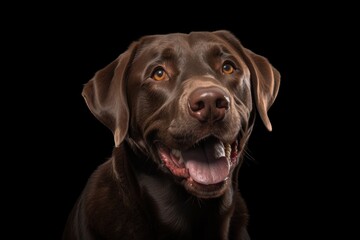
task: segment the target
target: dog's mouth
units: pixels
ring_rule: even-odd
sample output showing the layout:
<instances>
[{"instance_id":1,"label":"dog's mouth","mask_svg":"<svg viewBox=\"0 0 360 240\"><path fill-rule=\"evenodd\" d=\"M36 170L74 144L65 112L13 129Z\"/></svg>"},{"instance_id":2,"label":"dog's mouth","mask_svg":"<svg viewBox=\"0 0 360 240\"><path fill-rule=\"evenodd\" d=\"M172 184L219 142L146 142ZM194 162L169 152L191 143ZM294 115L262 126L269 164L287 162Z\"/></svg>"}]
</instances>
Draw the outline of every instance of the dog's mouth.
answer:
<instances>
[{"instance_id":1,"label":"dog's mouth","mask_svg":"<svg viewBox=\"0 0 360 240\"><path fill-rule=\"evenodd\" d=\"M238 142L237 140L230 144L222 142L222 141L214 137L209 137L198 142L190 148L182 151L175 149L171 149L160 143L156 144L159 156L162 161L172 174L185 180L185 186L187 190L193 194L204 198L217 197L224 193L233 169L237 164L238 160Z\"/></svg>"}]
</instances>

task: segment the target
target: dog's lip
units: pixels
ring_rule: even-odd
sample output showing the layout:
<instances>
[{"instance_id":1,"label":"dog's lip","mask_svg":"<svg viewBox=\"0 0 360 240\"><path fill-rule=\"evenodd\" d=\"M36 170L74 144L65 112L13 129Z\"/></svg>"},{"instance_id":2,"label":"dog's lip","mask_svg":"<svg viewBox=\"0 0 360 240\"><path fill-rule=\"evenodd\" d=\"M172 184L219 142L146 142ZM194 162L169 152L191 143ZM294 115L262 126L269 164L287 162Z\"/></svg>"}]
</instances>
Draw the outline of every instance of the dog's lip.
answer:
<instances>
[{"instance_id":1,"label":"dog's lip","mask_svg":"<svg viewBox=\"0 0 360 240\"><path fill-rule=\"evenodd\" d=\"M209 198L213 198L221 196L226 190L229 183L229 182L228 178L221 182L216 184L208 185L204 185L194 181L191 177L184 180L184 185L188 192L200 198L206 199Z\"/></svg>"},{"instance_id":2,"label":"dog's lip","mask_svg":"<svg viewBox=\"0 0 360 240\"><path fill-rule=\"evenodd\" d=\"M173 175L184 178L188 178L190 177L189 173L184 164L180 162L176 159L175 158L174 154L171 153L172 151L160 142L156 142L157 150L160 157L160 158L167 168L171 171Z\"/></svg>"},{"instance_id":3,"label":"dog's lip","mask_svg":"<svg viewBox=\"0 0 360 240\"><path fill-rule=\"evenodd\" d=\"M232 168L237 164L238 154L238 142L236 139L232 144L222 143L219 139L212 137L200 141L195 145L199 145L203 144L203 146L193 146L192 148L182 151L171 148L159 141L155 142L159 156L162 162L174 176L187 179L187 181L193 183L197 186L205 186L221 184L229 178ZM208 147L204 147L205 143L214 149L204 150ZM200 160L195 158L200 158L205 154L207 159ZM208 150L214 156L208 156ZM200 152L204 151L205 153L197 153ZM214 188L213 186L208 189ZM201 150L196 150L198 148Z\"/></svg>"}]
</instances>

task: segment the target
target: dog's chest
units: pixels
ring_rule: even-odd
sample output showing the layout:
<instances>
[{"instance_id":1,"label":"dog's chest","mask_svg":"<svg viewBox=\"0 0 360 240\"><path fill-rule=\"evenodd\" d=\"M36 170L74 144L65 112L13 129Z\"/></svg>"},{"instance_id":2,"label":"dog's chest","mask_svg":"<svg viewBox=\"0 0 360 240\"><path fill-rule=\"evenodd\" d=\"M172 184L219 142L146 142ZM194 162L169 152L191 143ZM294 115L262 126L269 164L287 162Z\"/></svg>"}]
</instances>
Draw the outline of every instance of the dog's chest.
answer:
<instances>
[{"instance_id":1,"label":"dog's chest","mask_svg":"<svg viewBox=\"0 0 360 240\"><path fill-rule=\"evenodd\" d=\"M179 185L173 182L147 175L143 175L139 177L142 194L147 206L147 212L151 219L149 222L154 223L157 234L162 235L166 239L178 239L192 239L197 233L203 236L205 232L209 234L208 239L213 239L214 236L219 236L215 239L221 239L220 235L224 234L224 229L228 229L230 216L230 210L224 212L224 198L220 199L202 200L190 195Z\"/></svg>"}]
</instances>

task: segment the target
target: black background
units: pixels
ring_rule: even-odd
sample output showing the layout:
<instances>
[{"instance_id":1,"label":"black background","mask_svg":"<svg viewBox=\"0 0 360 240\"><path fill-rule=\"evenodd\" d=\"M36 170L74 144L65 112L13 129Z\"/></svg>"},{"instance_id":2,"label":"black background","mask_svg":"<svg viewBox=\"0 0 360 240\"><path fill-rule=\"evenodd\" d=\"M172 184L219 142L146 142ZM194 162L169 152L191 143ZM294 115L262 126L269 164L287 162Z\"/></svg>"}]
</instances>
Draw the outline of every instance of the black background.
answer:
<instances>
[{"instance_id":1,"label":"black background","mask_svg":"<svg viewBox=\"0 0 360 240\"><path fill-rule=\"evenodd\" d=\"M16 79L12 97L21 101L7 116L22 116L12 118L16 125L16 137L10 138L16 147L12 152L13 158L21 161L13 161L18 172L25 179L16 187L10 187L14 199L9 197L10 202L16 202L17 207L12 212L10 222L30 228L27 234L38 238L59 239L68 215L91 173L110 156L114 144L111 132L92 116L81 95L82 87L97 71L105 66L126 50L129 44L144 35L178 32L228 30L234 33L241 41L243 45L258 54L265 56L282 75L279 95L268 113L274 130L269 133L258 118L248 146L249 156L241 170L240 189L249 207L250 219L249 229L252 239L316 239L317 234L323 234L320 226L327 211L322 201L324 195L332 186L332 180L328 179L327 165L335 165L322 151L332 146L319 147L331 136L322 133L328 130L328 119L324 120L329 108L322 94L327 94L325 82L329 82L328 73L330 68L335 74L331 59L335 53L328 48L335 35L341 35L342 28L335 28L336 23L327 11L304 5L284 6L262 5L237 7L225 1L208 10L192 6L164 5L156 4L139 10L140 6L124 7L94 5L91 11L79 6L54 6L44 12L33 14L21 20L17 27L8 27L8 34L10 57L13 66L10 79ZM16 236L23 233L15 229L11 235Z\"/></svg>"}]
</instances>

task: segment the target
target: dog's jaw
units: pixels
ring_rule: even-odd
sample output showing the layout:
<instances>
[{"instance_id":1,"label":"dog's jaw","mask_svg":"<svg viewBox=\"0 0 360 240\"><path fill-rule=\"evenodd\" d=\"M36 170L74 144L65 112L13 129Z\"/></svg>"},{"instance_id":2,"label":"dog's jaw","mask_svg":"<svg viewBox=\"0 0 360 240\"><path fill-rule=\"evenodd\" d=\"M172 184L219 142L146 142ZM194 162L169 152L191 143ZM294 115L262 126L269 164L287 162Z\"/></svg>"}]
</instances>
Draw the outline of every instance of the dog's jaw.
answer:
<instances>
[{"instance_id":1,"label":"dog's jaw","mask_svg":"<svg viewBox=\"0 0 360 240\"><path fill-rule=\"evenodd\" d=\"M238 159L239 145L237 140L231 144L221 142L220 140L213 137L210 137L199 142L189 149L181 151L180 150L172 149L159 142L156 143L158 154L162 162L173 175L180 180L188 192L200 198L211 198L218 197L225 193L229 183L233 170L238 163Z\"/></svg>"}]
</instances>

